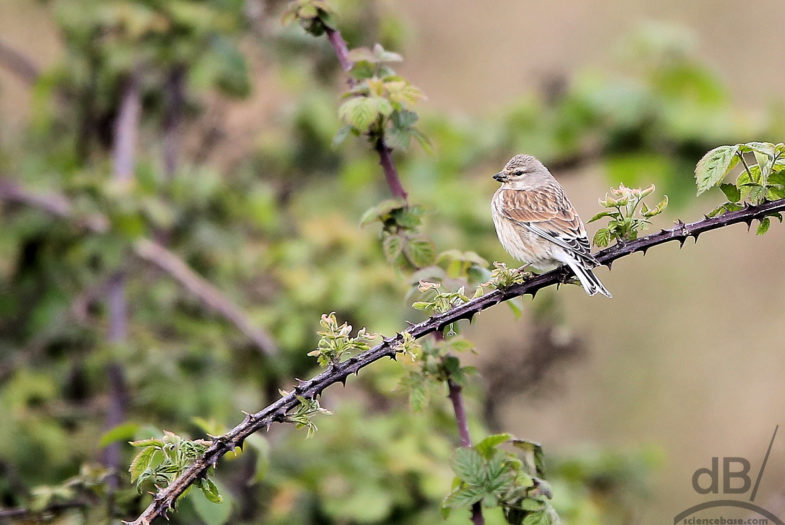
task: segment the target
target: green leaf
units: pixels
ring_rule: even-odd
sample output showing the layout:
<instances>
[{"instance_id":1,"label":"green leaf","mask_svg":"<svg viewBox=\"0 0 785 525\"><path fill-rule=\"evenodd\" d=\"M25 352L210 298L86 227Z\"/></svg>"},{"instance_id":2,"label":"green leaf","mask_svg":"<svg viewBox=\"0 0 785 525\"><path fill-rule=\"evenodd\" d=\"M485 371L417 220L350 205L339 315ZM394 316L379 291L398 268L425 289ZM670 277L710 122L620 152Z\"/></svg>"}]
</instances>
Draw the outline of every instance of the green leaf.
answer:
<instances>
[{"instance_id":1,"label":"green leaf","mask_svg":"<svg viewBox=\"0 0 785 525\"><path fill-rule=\"evenodd\" d=\"M500 444L507 442L512 436L507 433L497 434L488 436L481 441L475 446L476 450L486 458L490 458Z\"/></svg>"},{"instance_id":2,"label":"green leaf","mask_svg":"<svg viewBox=\"0 0 785 525\"><path fill-rule=\"evenodd\" d=\"M430 265L435 260L435 250L433 244L428 239L422 238L414 238L404 245L404 249L408 258L415 267L420 268Z\"/></svg>"},{"instance_id":3,"label":"green leaf","mask_svg":"<svg viewBox=\"0 0 785 525\"><path fill-rule=\"evenodd\" d=\"M188 499L199 517L206 525L222 525L229 523L232 513L233 503L232 499L227 491L222 491L227 495L219 502L214 501L214 494L218 492L218 488L216 488L212 481L207 480L212 487L205 488L205 483L203 482L199 491L191 491L188 495Z\"/></svg>"},{"instance_id":4,"label":"green leaf","mask_svg":"<svg viewBox=\"0 0 785 525\"><path fill-rule=\"evenodd\" d=\"M475 503L483 499L484 491L482 487L469 485L457 489L447 496L441 506L448 508L469 508Z\"/></svg>"},{"instance_id":5,"label":"green leaf","mask_svg":"<svg viewBox=\"0 0 785 525\"><path fill-rule=\"evenodd\" d=\"M222 502L222 498L219 492L217 487L213 481L208 478L202 480L201 485L200 485L202 492L209 501L216 504Z\"/></svg>"},{"instance_id":6,"label":"green leaf","mask_svg":"<svg viewBox=\"0 0 785 525\"><path fill-rule=\"evenodd\" d=\"M404 59L400 54L393 52L388 51L383 48L382 45L377 43L375 44L373 49L373 53L376 58L378 62L400 62Z\"/></svg>"},{"instance_id":7,"label":"green leaf","mask_svg":"<svg viewBox=\"0 0 785 525\"><path fill-rule=\"evenodd\" d=\"M339 108L339 117L361 132L365 132L376 119L379 113L378 105L376 98L362 97L353 97L345 101Z\"/></svg>"},{"instance_id":8,"label":"green leaf","mask_svg":"<svg viewBox=\"0 0 785 525\"><path fill-rule=\"evenodd\" d=\"M545 510L526 515L526 517L523 521L523 525L552 525L555 523L552 519L551 515Z\"/></svg>"},{"instance_id":9,"label":"green leaf","mask_svg":"<svg viewBox=\"0 0 785 525\"><path fill-rule=\"evenodd\" d=\"M353 130L353 126L348 124L339 129L334 136L332 142L332 147L337 148L341 144L342 144L347 137Z\"/></svg>"},{"instance_id":10,"label":"green leaf","mask_svg":"<svg viewBox=\"0 0 785 525\"><path fill-rule=\"evenodd\" d=\"M398 235L389 235L383 239L382 245L383 252L388 262L394 263L403 250L403 238Z\"/></svg>"},{"instance_id":11,"label":"green leaf","mask_svg":"<svg viewBox=\"0 0 785 525\"><path fill-rule=\"evenodd\" d=\"M143 449L135 456L130 465L129 470L131 477L131 482L135 482L150 466L158 449L152 447L148 447Z\"/></svg>"},{"instance_id":12,"label":"green leaf","mask_svg":"<svg viewBox=\"0 0 785 525\"><path fill-rule=\"evenodd\" d=\"M607 228L600 228L595 234L593 238L593 244L599 247L605 247L609 244L611 237L610 230Z\"/></svg>"},{"instance_id":13,"label":"green leaf","mask_svg":"<svg viewBox=\"0 0 785 525\"><path fill-rule=\"evenodd\" d=\"M544 455L541 444L532 441L517 439L513 440L513 445L517 448L523 451L523 461L526 468L525 471L532 475L544 477Z\"/></svg>"},{"instance_id":14,"label":"green leaf","mask_svg":"<svg viewBox=\"0 0 785 525\"><path fill-rule=\"evenodd\" d=\"M513 313L516 319L520 319L523 311L523 305L522 298L519 296L506 301L506 303L510 309Z\"/></svg>"},{"instance_id":15,"label":"green leaf","mask_svg":"<svg viewBox=\"0 0 785 525\"><path fill-rule=\"evenodd\" d=\"M757 235L761 235L765 234L768 230L770 226L770 218L768 217L764 217L764 218L760 220L760 223L757 228L756 233Z\"/></svg>"},{"instance_id":16,"label":"green leaf","mask_svg":"<svg viewBox=\"0 0 785 525\"><path fill-rule=\"evenodd\" d=\"M740 200L741 196L740 190L733 184L724 183L720 185L720 188L730 202L737 202Z\"/></svg>"},{"instance_id":17,"label":"green leaf","mask_svg":"<svg viewBox=\"0 0 785 525\"><path fill-rule=\"evenodd\" d=\"M527 498L523 500L521 505L524 510L531 511L539 511L544 510L546 505L545 501L538 499L531 498Z\"/></svg>"},{"instance_id":18,"label":"green leaf","mask_svg":"<svg viewBox=\"0 0 785 525\"><path fill-rule=\"evenodd\" d=\"M394 109L390 102L386 98L380 97L371 97L370 100L372 100L376 106L377 112L385 116L389 116L394 110Z\"/></svg>"},{"instance_id":19,"label":"green leaf","mask_svg":"<svg viewBox=\"0 0 785 525\"><path fill-rule=\"evenodd\" d=\"M739 160L737 155L738 145L732 146L721 146L709 151L697 164L695 170L695 177L699 195L716 185L720 183L727 174L735 165Z\"/></svg>"},{"instance_id":20,"label":"green leaf","mask_svg":"<svg viewBox=\"0 0 785 525\"><path fill-rule=\"evenodd\" d=\"M667 207L669 200L666 194L663 199L653 208L648 209L644 203L641 211L641 216L645 218L649 218L657 215L661 213ZM638 223L644 225L646 223Z\"/></svg>"},{"instance_id":21,"label":"green leaf","mask_svg":"<svg viewBox=\"0 0 785 525\"><path fill-rule=\"evenodd\" d=\"M609 216L613 216L617 215L617 212L611 211L604 211L595 215L586 222L590 223L598 220L601 218Z\"/></svg>"},{"instance_id":22,"label":"green leaf","mask_svg":"<svg viewBox=\"0 0 785 525\"><path fill-rule=\"evenodd\" d=\"M463 447L456 450L451 461L451 465L453 470L460 479L471 485L479 486L483 484L485 480L485 463L482 457L478 451L472 448Z\"/></svg>"},{"instance_id":23,"label":"green leaf","mask_svg":"<svg viewBox=\"0 0 785 525\"><path fill-rule=\"evenodd\" d=\"M133 438L140 426L139 424L132 422L127 422L118 425L109 430L102 435L99 441L99 447L103 448L112 443L120 441L127 441L132 438Z\"/></svg>"}]
</instances>

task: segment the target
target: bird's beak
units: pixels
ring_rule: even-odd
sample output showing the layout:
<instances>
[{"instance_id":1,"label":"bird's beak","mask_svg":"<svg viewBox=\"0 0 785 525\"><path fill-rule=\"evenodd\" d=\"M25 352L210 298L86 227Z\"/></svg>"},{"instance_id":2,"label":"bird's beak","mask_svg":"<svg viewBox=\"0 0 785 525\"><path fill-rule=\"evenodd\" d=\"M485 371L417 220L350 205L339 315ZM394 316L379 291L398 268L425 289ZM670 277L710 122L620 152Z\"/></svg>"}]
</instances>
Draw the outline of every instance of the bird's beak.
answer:
<instances>
[{"instance_id":1,"label":"bird's beak","mask_svg":"<svg viewBox=\"0 0 785 525\"><path fill-rule=\"evenodd\" d=\"M503 172L499 172L494 175L493 174L493 179L500 182L504 182L508 179L507 178L506 174Z\"/></svg>"}]
</instances>

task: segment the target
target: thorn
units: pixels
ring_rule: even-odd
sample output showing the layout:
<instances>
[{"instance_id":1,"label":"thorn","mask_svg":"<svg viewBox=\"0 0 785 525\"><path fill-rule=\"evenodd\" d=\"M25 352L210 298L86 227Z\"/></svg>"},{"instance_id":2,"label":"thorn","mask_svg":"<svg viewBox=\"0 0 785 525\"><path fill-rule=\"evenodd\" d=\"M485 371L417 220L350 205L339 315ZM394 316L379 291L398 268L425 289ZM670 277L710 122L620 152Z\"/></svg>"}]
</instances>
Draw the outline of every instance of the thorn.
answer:
<instances>
[{"instance_id":1,"label":"thorn","mask_svg":"<svg viewBox=\"0 0 785 525\"><path fill-rule=\"evenodd\" d=\"M343 376L343 377L338 379L338 381L340 381L344 387L346 386L347 376Z\"/></svg>"},{"instance_id":2,"label":"thorn","mask_svg":"<svg viewBox=\"0 0 785 525\"><path fill-rule=\"evenodd\" d=\"M534 299L536 295L539 290L539 289L536 288L529 292L531 294L532 298L533 299ZM558 288L558 285L557 286Z\"/></svg>"},{"instance_id":3,"label":"thorn","mask_svg":"<svg viewBox=\"0 0 785 525\"><path fill-rule=\"evenodd\" d=\"M266 427L266 431L269 432L271 427L271 423L269 422L264 426Z\"/></svg>"},{"instance_id":4,"label":"thorn","mask_svg":"<svg viewBox=\"0 0 785 525\"><path fill-rule=\"evenodd\" d=\"M649 247L643 246L645 247L640 248L639 252L640 251L642 252L643 256L645 256Z\"/></svg>"},{"instance_id":5,"label":"thorn","mask_svg":"<svg viewBox=\"0 0 785 525\"><path fill-rule=\"evenodd\" d=\"M407 320L405 321L408 326L411 327L415 326L415 323L413 323L410 321Z\"/></svg>"},{"instance_id":6,"label":"thorn","mask_svg":"<svg viewBox=\"0 0 785 525\"><path fill-rule=\"evenodd\" d=\"M682 248L686 240L686 237L679 237L678 239L680 247L681 248Z\"/></svg>"},{"instance_id":7,"label":"thorn","mask_svg":"<svg viewBox=\"0 0 785 525\"><path fill-rule=\"evenodd\" d=\"M301 378L295 378L298 383L298 387L300 388L305 387L308 383L308 381L300 379Z\"/></svg>"},{"instance_id":8,"label":"thorn","mask_svg":"<svg viewBox=\"0 0 785 525\"><path fill-rule=\"evenodd\" d=\"M396 361L397 361L397 355L394 353L388 356L391 360Z\"/></svg>"},{"instance_id":9,"label":"thorn","mask_svg":"<svg viewBox=\"0 0 785 525\"><path fill-rule=\"evenodd\" d=\"M610 272L611 268L612 270L612 265L614 261L613 260L609 260L609 261L604 264L606 265Z\"/></svg>"}]
</instances>

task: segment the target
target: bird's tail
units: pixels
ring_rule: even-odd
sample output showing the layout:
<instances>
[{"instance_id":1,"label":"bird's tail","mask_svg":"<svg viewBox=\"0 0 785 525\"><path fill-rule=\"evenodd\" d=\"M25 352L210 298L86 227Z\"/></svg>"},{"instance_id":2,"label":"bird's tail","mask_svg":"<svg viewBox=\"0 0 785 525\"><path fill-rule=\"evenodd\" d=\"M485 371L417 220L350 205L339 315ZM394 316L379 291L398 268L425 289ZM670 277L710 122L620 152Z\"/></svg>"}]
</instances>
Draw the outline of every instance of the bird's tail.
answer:
<instances>
[{"instance_id":1,"label":"bird's tail","mask_svg":"<svg viewBox=\"0 0 785 525\"><path fill-rule=\"evenodd\" d=\"M605 287L592 271L581 263L571 259L566 262L578 278L586 292L591 296L600 293L609 298L613 298L611 294Z\"/></svg>"}]
</instances>

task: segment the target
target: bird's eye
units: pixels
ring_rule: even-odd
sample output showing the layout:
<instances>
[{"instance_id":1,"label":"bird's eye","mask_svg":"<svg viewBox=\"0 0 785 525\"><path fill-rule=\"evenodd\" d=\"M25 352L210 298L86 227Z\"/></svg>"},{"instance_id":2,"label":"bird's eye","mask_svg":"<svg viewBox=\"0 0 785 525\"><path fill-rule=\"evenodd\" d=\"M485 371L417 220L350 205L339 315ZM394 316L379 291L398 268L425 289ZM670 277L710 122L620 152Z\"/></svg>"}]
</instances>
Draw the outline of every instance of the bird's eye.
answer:
<instances>
[{"instance_id":1,"label":"bird's eye","mask_svg":"<svg viewBox=\"0 0 785 525\"><path fill-rule=\"evenodd\" d=\"M519 169L514 172L514 173L516 176L520 176L524 174L526 172L522 169Z\"/></svg>"}]
</instances>

